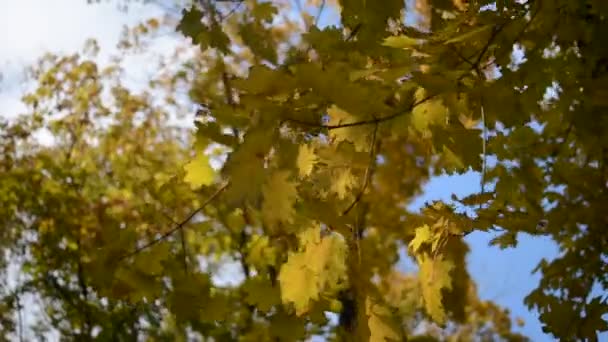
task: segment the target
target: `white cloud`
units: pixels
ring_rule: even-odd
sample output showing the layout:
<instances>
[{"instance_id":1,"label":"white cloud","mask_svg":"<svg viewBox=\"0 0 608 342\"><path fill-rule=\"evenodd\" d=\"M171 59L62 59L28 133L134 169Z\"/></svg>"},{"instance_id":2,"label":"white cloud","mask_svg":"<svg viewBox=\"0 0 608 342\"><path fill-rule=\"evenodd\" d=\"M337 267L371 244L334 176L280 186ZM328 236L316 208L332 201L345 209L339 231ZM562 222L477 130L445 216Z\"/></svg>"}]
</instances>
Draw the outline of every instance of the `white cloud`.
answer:
<instances>
[{"instance_id":1,"label":"white cloud","mask_svg":"<svg viewBox=\"0 0 608 342\"><path fill-rule=\"evenodd\" d=\"M25 109L19 99L28 86L24 73L25 68L33 63L46 52L57 53L72 53L80 50L88 38L96 38L102 51L113 51L124 25L133 25L140 21L150 17L163 15L162 9L157 6L134 1L130 3L128 12L121 10L116 2L110 1L88 4L86 0L0 0L0 72L2 78L0 85L0 115L12 117Z\"/></svg>"}]
</instances>

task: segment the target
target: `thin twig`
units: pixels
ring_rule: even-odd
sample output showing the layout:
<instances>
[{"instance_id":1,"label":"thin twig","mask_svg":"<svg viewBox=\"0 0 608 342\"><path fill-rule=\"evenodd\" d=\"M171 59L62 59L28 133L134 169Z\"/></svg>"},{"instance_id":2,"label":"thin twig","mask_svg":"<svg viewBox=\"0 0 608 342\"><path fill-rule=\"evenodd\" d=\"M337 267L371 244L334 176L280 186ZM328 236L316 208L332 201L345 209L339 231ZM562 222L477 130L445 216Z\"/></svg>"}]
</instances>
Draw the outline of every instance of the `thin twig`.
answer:
<instances>
[{"instance_id":1,"label":"thin twig","mask_svg":"<svg viewBox=\"0 0 608 342\"><path fill-rule=\"evenodd\" d=\"M478 76L481 76L481 72L479 67L482 60L489 48L492 44L498 35L503 29L507 25L503 23L497 25L493 27L490 37L486 43L482 48L479 53L475 61L471 66L468 72L463 73L458 80L462 80L468 74L472 71L475 71Z\"/></svg>"},{"instance_id":2,"label":"thin twig","mask_svg":"<svg viewBox=\"0 0 608 342\"><path fill-rule=\"evenodd\" d=\"M414 102L404 110L384 117L375 118L354 122L341 124L331 125L324 125L322 124L303 121L293 118L288 118L284 120L287 121L306 126L321 128L325 129L330 130L349 127L359 126L371 124L378 124L382 122L391 120L408 113L412 110L417 106L422 104L432 99L439 94L434 94L426 97L418 101Z\"/></svg>"},{"instance_id":3,"label":"thin twig","mask_svg":"<svg viewBox=\"0 0 608 342\"><path fill-rule=\"evenodd\" d=\"M125 255L118 260L120 261L129 258L159 243L167 238L177 231L181 229L197 214L209 204L216 198L228 187L230 183L228 182L221 187L203 203L200 207L196 209L182 221L166 232L159 237L137 248L133 251Z\"/></svg>"},{"instance_id":4,"label":"thin twig","mask_svg":"<svg viewBox=\"0 0 608 342\"><path fill-rule=\"evenodd\" d=\"M370 181L371 171L372 165L374 164L376 157L375 149L376 141L377 136L378 124L376 124L373 131L371 143L370 145L369 162L364 174L364 182L361 189L352 203L342 212L342 216L347 215L356 205L361 199Z\"/></svg>"},{"instance_id":5,"label":"thin twig","mask_svg":"<svg viewBox=\"0 0 608 342\"><path fill-rule=\"evenodd\" d=\"M486 166L486 151L487 131L485 119L485 114L483 104L482 102L481 109L481 116L483 129L482 142L482 151L483 155L482 164L482 173L480 183L481 181L481 194L485 194L485 188ZM480 206L481 208L481 203Z\"/></svg>"},{"instance_id":6,"label":"thin twig","mask_svg":"<svg viewBox=\"0 0 608 342\"><path fill-rule=\"evenodd\" d=\"M220 16L220 22L222 22L229 18L232 15L239 9L244 2L243 0L236 5L228 12L223 16L220 13L219 18Z\"/></svg>"},{"instance_id":7,"label":"thin twig","mask_svg":"<svg viewBox=\"0 0 608 342\"><path fill-rule=\"evenodd\" d=\"M185 239L185 234L183 229L180 229L179 232L180 232L180 236L182 252L182 261L184 269L185 274L187 275L188 273L188 264L186 248Z\"/></svg>"},{"instance_id":8,"label":"thin twig","mask_svg":"<svg viewBox=\"0 0 608 342\"><path fill-rule=\"evenodd\" d=\"M323 11L324 11L326 4L326 0L322 0L322 2L320 6L316 16L314 20L314 26L318 26L318 23Z\"/></svg>"},{"instance_id":9,"label":"thin twig","mask_svg":"<svg viewBox=\"0 0 608 342\"><path fill-rule=\"evenodd\" d=\"M345 42L348 42L353 39L361 28L362 27L362 23L358 23L353 29L345 40Z\"/></svg>"},{"instance_id":10,"label":"thin twig","mask_svg":"<svg viewBox=\"0 0 608 342\"><path fill-rule=\"evenodd\" d=\"M470 66L475 68L475 64L468 58L462 54L460 50L458 50L455 46L451 45L448 45L449 48L453 50L460 59L465 62Z\"/></svg>"}]
</instances>

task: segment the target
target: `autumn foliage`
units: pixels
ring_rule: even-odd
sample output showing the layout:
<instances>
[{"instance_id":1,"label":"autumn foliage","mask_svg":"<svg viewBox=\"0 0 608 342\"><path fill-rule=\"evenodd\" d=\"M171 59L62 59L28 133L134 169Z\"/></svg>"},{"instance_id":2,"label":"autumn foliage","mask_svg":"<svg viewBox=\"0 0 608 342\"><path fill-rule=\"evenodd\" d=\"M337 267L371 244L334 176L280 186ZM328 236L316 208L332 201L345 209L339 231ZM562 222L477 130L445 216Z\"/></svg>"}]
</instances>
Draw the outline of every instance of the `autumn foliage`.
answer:
<instances>
[{"instance_id":1,"label":"autumn foliage","mask_svg":"<svg viewBox=\"0 0 608 342\"><path fill-rule=\"evenodd\" d=\"M148 90L137 94L122 84L120 64L101 66L83 54L44 57L34 69L38 87L24 97L30 113L0 126L0 239L6 276L14 264L21 270L17 286L4 286L0 326L6 340L23 334L23 302L34 300L40 317L29 329L41 337L53 330L68 340L130 341L135 340L300 341L315 336L337 341L526 341L513 330L510 314L492 302L481 300L466 267L467 235L500 232L492 243L503 248L516 247L519 233L548 236L559 246L560 256L537 266L543 280L525 299L526 306L537 311L544 331L559 339L597 341L597 333L607 330L608 218L608 123L607 108L608 45L604 44L608 7L600 0L457 1L425 0L411 6L400 0L303 1L298 7L287 1L253 1L233 2L202 0L184 9L174 24L150 20L129 32L120 47L123 54L164 26L171 25L195 47L193 54L176 54L161 67L176 66L150 82ZM415 212L407 208L431 176L472 171L482 175L477 193L447 203L436 201ZM176 99L185 85L189 103L195 106L194 133L174 125L175 115L192 109ZM404 273L397 265L409 256L417 265L417 273ZM54 136L54 144L42 146L34 136L42 129ZM335 25L323 26L318 22L324 10L335 15ZM404 18L414 11L419 21L413 24Z\"/></svg>"}]
</instances>

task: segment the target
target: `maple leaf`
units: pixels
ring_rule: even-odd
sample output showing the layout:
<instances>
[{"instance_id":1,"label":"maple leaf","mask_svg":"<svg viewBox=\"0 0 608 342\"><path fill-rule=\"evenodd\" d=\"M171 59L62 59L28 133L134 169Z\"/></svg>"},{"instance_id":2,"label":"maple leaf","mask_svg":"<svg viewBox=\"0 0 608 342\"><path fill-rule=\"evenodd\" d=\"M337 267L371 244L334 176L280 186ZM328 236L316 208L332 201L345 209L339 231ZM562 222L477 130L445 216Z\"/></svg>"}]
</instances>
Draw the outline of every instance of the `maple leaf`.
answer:
<instances>
[{"instance_id":1,"label":"maple leaf","mask_svg":"<svg viewBox=\"0 0 608 342\"><path fill-rule=\"evenodd\" d=\"M394 321L390 312L387 307L376 303L368 296L365 303L366 308L366 313L368 317L368 326L370 334L369 341L377 342L392 341L402 341L402 339L399 326Z\"/></svg>"},{"instance_id":2,"label":"maple leaf","mask_svg":"<svg viewBox=\"0 0 608 342\"><path fill-rule=\"evenodd\" d=\"M162 262L167 259L170 255L170 246L167 244L160 244L143 253L139 254L135 260L135 267L144 273L150 275L160 275L164 268Z\"/></svg>"},{"instance_id":3,"label":"maple leaf","mask_svg":"<svg viewBox=\"0 0 608 342\"><path fill-rule=\"evenodd\" d=\"M352 142L357 150L369 150L372 130L368 127L364 126L356 126L352 127L344 127L330 130L330 136L335 142L348 141ZM347 112L334 105L327 109L327 113L329 116L329 120L328 125L338 125L361 121Z\"/></svg>"},{"instance_id":4,"label":"maple leaf","mask_svg":"<svg viewBox=\"0 0 608 342\"><path fill-rule=\"evenodd\" d=\"M190 184L193 188L197 188L204 185L211 185L214 181L215 176L215 172L210 165L208 156L203 153L198 153L197 157L184 166L186 173L184 180L185 181Z\"/></svg>"},{"instance_id":5,"label":"maple leaf","mask_svg":"<svg viewBox=\"0 0 608 342\"><path fill-rule=\"evenodd\" d=\"M288 258L287 262L281 267L279 279L281 290L281 298L284 303L293 303L297 315L301 316L309 310L311 300L318 300L320 290L319 285L314 273L307 266L308 261L305 255L300 253L291 253Z\"/></svg>"},{"instance_id":6,"label":"maple leaf","mask_svg":"<svg viewBox=\"0 0 608 342\"><path fill-rule=\"evenodd\" d=\"M431 241L432 237L431 231L429 226L425 224L423 226L416 228L415 233L415 237L410 242L409 247L414 251L412 252L417 252L418 250L422 244L427 243Z\"/></svg>"},{"instance_id":7,"label":"maple leaf","mask_svg":"<svg viewBox=\"0 0 608 342\"><path fill-rule=\"evenodd\" d=\"M305 336L306 332L306 320L302 318L282 312L279 312L270 318L271 324L270 330L272 335L274 336L279 340L286 341L301 340Z\"/></svg>"},{"instance_id":8,"label":"maple leaf","mask_svg":"<svg viewBox=\"0 0 608 342\"><path fill-rule=\"evenodd\" d=\"M450 290L452 281L449 273L454 268L454 264L448 260L444 260L442 255L432 258L426 255L418 256L418 262L420 270L420 281L425 307L427 312L436 323L443 324L446 320L446 314L442 302L443 297L442 292L443 289Z\"/></svg>"},{"instance_id":9,"label":"maple leaf","mask_svg":"<svg viewBox=\"0 0 608 342\"><path fill-rule=\"evenodd\" d=\"M243 290L247 293L246 300L248 303L256 306L260 310L264 312L269 312L274 305L280 304L280 297L279 288L274 286L267 280L259 276L251 278L248 278L243 285Z\"/></svg>"},{"instance_id":10,"label":"maple leaf","mask_svg":"<svg viewBox=\"0 0 608 342\"><path fill-rule=\"evenodd\" d=\"M321 242L321 228L319 224L315 222L307 228L301 231L298 235L299 245L305 248L309 246L313 246Z\"/></svg>"},{"instance_id":11,"label":"maple leaf","mask_svg":"<svg viewBox=\"0 0 608 342\"><path fill-rule=\"evenodd\" d=\"M337 194L339 199L344 199L349 194L350 190L354 188L357 184L356 177L351 173L350 169L344 169L337 171L337 175L335 179L331 185L331 191Z\"/></svg>"},{"instance_id":12,"label":"maple leaf","mask_svg":"<svg viewBox=\"0 0 608 342\"><path fill-rule=\"evenodd\" d=\"M308 260L308 264L310 268L315 274L320 287L323 289L333 290L340 289L344 283L347 271L345 262L346 258L346 245L343 239L335 234L322 238L319 244L312 243L306 244L306 256Z\"/></svg>"},{"instance_id":13,"label":"maple leaf","mask_svg":"<svg viewBox=\"0 0 608 342\"><path fill-rule=\"evenodd\" d=\"M281 284L282 297L284 303L293 302L298 315L305 313L309 308L309 301L318 299L321 291L336 292L342 289L346 283L346 245L343 239L336 235L332 235L320 238L320 230L318 225L314 224L300 234L300 240L303 250L297 253L291 253L287 262L282 266L279 280ZM306 277L306 283L298 285L297 289L305 292L299 295L289 286L294 286L293 281L303 281L301 277ZM303 284L310 287L306 290L302 289ZM290 279L291 277L298 280Z\"/></svg>"},{"instance_id":14,"label":"maple leaf","mask_svg":"<svg viewBox=\"0 0 608 342\"><path fill-rule=\"evenodd\" d=\"M289 180L290 172L286 170L275 171L263 187L263 193L264 201L262 205L262 210L264 219L269 225L273 226L281 222L292 223L295 213L293 206L297 198L297 191L295 183Z\"/></svg>"},{"instance_id":15,"label":"maple leaf","mask_svg":"<svg viewBox=\"0 0 608 342\"><path fill-rule=\"evenodd\" d=\"M440 100L432 99L414 107L412 111L412 122L414 127L418 130L422 132L426 131L431 126L436 125L445 126L448 113L447 109ZM415 94L416 101L420 101L426 97L426 91L420 87Z\"/></svg>"},{"instance_id":16,"label":"maple leaf","mask_svg":"<svg viewBox=\"0 0 608 342\"><path fill-rule=\"evenodd\" d=\"M246 259L247 263L252 265L261 269L268 265L272 265L276 262L277 253L276 248L270 245L269 237L265 236L253 235L250 239L248 246L248 251Z\"/></svg>"},{"instance_id":17,"label":"maple leaf","mask_svg":"<svg viewBox=\"0 0 608 342\"><path fill-rule=\"evenodd\" d=\"M310 175L313 169L315 164L318 160L313 148L305 144L300 145L298 153L297 164L299 172L299 176L302 178Z\"/></svg>"},{"instance_id":18,"label":"maple leaf","mask_svg":"<svg viewBox=\"0 0 608 342\"><path fill-rule=\"evenodd\" d=\"M191 38L195 42L197 42L197 38L200 33L206 29L202 22L203 13L196 8L194 7L187 10L185 8L182 12L182 17L179 23L175 29L180 32L185 36Z\"/></svg>"}]
</instances>

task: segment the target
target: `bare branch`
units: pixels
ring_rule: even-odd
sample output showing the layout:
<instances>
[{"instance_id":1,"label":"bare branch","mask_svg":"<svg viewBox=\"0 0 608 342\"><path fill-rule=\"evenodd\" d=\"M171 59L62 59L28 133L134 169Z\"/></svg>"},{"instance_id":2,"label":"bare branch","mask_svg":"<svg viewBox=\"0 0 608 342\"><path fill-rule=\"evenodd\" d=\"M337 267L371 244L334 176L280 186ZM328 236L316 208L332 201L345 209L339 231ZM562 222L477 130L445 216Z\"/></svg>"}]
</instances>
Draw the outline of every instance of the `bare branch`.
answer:
<instances>
[{"instance_id":1,"label":"bare branch","mask_svg":"<svg viewBox=\"0 0 608 342\"><path fill-rule=\"evenodd\" d=\"M325 8L326 4L326 0L322 0L322 2L320 6L316 16L314 20L314 26L318 26L318 23L321 16Z\"/></svg>"}]
</instances>

